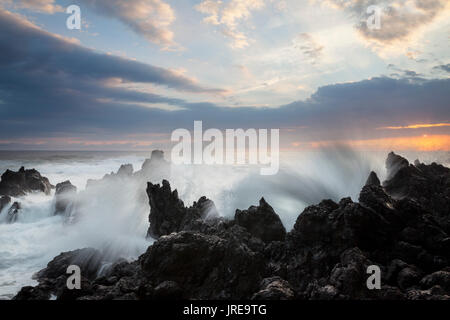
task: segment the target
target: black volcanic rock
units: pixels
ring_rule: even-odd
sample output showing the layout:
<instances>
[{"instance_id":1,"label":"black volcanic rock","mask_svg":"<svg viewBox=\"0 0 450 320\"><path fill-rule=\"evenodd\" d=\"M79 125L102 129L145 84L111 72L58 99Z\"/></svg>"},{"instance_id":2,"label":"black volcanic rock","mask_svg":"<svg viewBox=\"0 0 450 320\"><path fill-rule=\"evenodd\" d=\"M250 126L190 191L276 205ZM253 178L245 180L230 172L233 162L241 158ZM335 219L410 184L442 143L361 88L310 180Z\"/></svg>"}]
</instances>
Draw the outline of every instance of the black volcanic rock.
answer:
<instances>
[{"instance_id":1,"label":"black volcanic rock","mask_svg":"<svg viewBox=\"0 0 450 320\"><path fill-rule=\"evenodd\" d=\"M249 296L257 289L257 285L261 279L265 269L265 265L261 254L250 250L244 246L231 242L217 236L191 232L181 232L162 237L140 257L140 263L145 275L156 285L166 281L176 282L180 287L185 298L196 299L241 299Z\"/></svg>"},{"instance_id":2,"label":"black volcanic rock","mask_svg":"<svg viewBox=\"0 0 450 320\"><path fill-rule=\"evenodd\" d=\"M410 167L409 166L409 161L404 158L398 155L393 152L390 152L387 158L385 163L387 171L387 180L389 180L393 178L395 174L402 169Z\"/></svg>"},{"instance_id":3,"label":"black volcanic rock","mask_svg":"<svg viewBox=\"0 0 450 320\"><path fill-rule=\"evenodd\" d=\"M175 232L193 230L200 228L203 223L208 220L219 217L217 211L213 202L205 197L200 198L197 203L195 201L192 207L186 208L182 200L179 199L177 190L172 190L168 181L163 180L162 185L156 184L148 183L147 192L151 209L149 217L150 226L148 230L147 236L157 239L162 236Z\"/></svg>"},{"instance_id":4,"label":"black volcanic rock","mask_svg":"<svg viewBox=\"0 0 450 320\"><path fill-rule=\"evenodd\" d=\"M33 300L45 297L49 298L52 294L57 296L60 299L67 299L72 300L91 293L91 281L95 279L104 259L103 255L97 250L89 248L62 253L49 262L46 268L40 271L33 276L40 284L34 288L26 287L22 288L15 298L17 300ZM80 267L82 278L82 290L68 290L66 284L68 276L67 269L71 265L76 265ZM70 294L68 291L72 291Z\"/></svg>"},{"instance_id":5,"label":"black volcanic rock","mask_svg":"<svg viewBox=\"0 0 450 320\"><path fill-rule=\"evenodd\" d=\"M22 167L16 172L10 170L6 170L1 177L0 186L0 195L6 195L16 197L25 195L27 193L34 191L40 191L48 195L53 187L49 182L49 181L46 177L42 177L40 173L34 169L30 169L26 170Z\"/></svg>"},{"instance_id":6,"label":"black volcanic rock","mask_svg":"<svg viewBox=\"0 0 450 320\"><path fill-rule=\"evenodd\" d=\"M381 183L376 173L372 171L371 171L367 180L366 181L365 185L367 186L369 185L380 186L381 184Z\"/></svg>"},{"instance_id":7,"label":"black volcanic rock","mask_svg":"<svg viewBox=\"0 0 450 320\"><path fill-rule=\"evenodd\" d=\"M236 224L245 228L254 236L261 239L266 242L275 241L283 241L286 235L286 231L278 215L274 211L272 207L262 198L259 203L259 207L252 206L247 210L236 210L235 219Z\"/></svg>"},{"instance_id":8,"label":"black volcanic rock","mask_svg":"<svg viewBox=\"0 0 450 320\"><path fill-rule=\"evenodd\" d=\"M77 189L76 187L72 185L70 181L65 181L56 185L55 200L55 210L54 214L57 215L66 213L66 209L73 203L75 195L77 194Z\"/></svg>"},{"instance_id":9,"label":"black volcanic rock","mask_svg":"<svg viewBox=\"0 0 450 320\"><path fill-rule=\"evenodd\" d=\"M262 280L260 286L260 290L252 296L252 300L293 300L295 297L294 291L289 283L283 279L279 277L273 277L267 278Z\"/></svg>"},{"instance_id":10,"label":"black volcanic rock","mask_svg":"<svg viewBox=\"0 0 450 320\"><path fill-rule=\"evenodd\" d=\"M349 198L344 198L340 201L324 200L318 204L307 207L298 217L293 229L287 234L274 210L262 199L259 206L236 212L235 220L220 219L213 202L203 197L187 209L166 180L160 185L148 184L147 192L151 206L149 235L157 239L135 262L119 261L99 277L99 263L95 264L84 280L85 287L82 293L74 295L65 291L61 284L61 271L70 259L71 252L57 258L43 271L38 274L39 285L33 288L24 287L15 299L45 299L52 293L60 299L104 300L115 299L307 299L334 300L367 299L396 300L400 299L423 300L450 300L450 240L448 203L450 170L436 164L426 165L421 163L412 166L402 157L390 153L387 164L389 178L381 186L375 173L371 173L360 194L358 203ZM381 290L367 289L367 267L377 265L381 272Z\"/></svg>"}]
</instances>

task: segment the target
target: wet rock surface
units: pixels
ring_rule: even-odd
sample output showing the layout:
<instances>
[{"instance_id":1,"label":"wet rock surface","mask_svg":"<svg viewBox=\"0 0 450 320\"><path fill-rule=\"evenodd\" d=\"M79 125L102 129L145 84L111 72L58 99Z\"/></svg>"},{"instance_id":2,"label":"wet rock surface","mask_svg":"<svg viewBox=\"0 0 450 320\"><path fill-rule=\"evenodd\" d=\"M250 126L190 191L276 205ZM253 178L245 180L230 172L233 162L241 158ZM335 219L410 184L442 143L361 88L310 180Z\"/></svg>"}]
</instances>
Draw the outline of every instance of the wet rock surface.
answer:
<instances>
[{"instance_id":1,"label":"wet rock surface","mask_svg":"<svg viewBox=\"0 0 450 320\"><path fill-rule=\"evenodd\" d=\"M16 172L7 170L2 174L0 184L0 195L12 196L13 197L18 197L34 191L39 191L44 193L48 195L53 187L47 178L42 176L37 170L33 169L26 169L22 167Z\"/></svg>"},{"instance_id":2,"label":"wet rock surface","mask_svg":"<svg viewBox=\"0 0 450 320\"><path fill-rule=\"evenodd\" d=\"M253 299L257 300L294 299L344 300L353 299L410 299L415 300L450 299L450 200L450 169L436 164L426 165L419 162L411 166L407 160L392 153L387 160L388 178L382 185L375 173L371 173L361 192L358 203L347 197L338 202L326 200L306 208L298 217L293 229L287 234L278 216L263 198L259 205L245 210L237 210L234 219L229 220L219 217L211 201L203 197L191 207L186 207L166 180L160 185L148 184L147 192L151 206L149 235L157 240L135 262L117 261L102 275L98 274L102 254L92 249L83 249L90 258L82 261L83 290L73 293L65 289L63 268L83 251L64 253L54 259L44 270L36 274L39 286L22 288L15 299L47 299L53 294L59 299ZM377 265L381 272L381 289L368 290L367 283L367 267Z\"/></svg>"},{"instance_id":3,"label":"wet rock surface","mask_svg":"<svg viewBox=\"0 0 450 320\"><path fill-rule=\"evenodd\" d=\"M72 185L70 181L65 181L56 185L55 200L55 210L54 215L61 215L66 214L67 209L73 204L75 197L77 193L77 188Z\"/></svg>"}]
</instances>

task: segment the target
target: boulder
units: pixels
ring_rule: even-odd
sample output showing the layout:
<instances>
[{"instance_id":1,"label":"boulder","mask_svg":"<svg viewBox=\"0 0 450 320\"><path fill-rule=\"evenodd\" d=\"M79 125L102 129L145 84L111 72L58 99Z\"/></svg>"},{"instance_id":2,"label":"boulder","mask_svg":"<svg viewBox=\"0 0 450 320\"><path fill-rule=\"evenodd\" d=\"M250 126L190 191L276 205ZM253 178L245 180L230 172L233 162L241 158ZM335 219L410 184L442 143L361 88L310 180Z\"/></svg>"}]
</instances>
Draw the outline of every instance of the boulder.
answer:
<instances>
[{"instance_id":1,"label":"boulder","mask_svg":"<svg viewBox=\"0 0 450 320\"><path fill-rule=\"evenodd\" d=\"M277 241L283 241L286 235L286 231L278 215L274 211L272 207L262 198L261 199L258 206L252 206L247 210L236 210L235 217L235 223L247 229L249 233L256 237L261 239L266 242Z\"/></svg>"},{"instance_id":2,"label":"boulder","mask_svg":"<svg viewBox=\"0 0 450 320\"><path fill-rule=\"evenodd\" d=\"M56 215L65 214L68 207L73 204L75 195L77 194L77 188L72 185L70 181L65 181L56 185L55 200L55 209L54 214Z\"/></svg>"},{"instance_id":3,"label":"boulder","mask_svg":"<svg viewBox=\"0 0 450 320\"><path fill-rule=\"evenodd\" d=\"M39 191L49 195L53 187L47 178L42 176L37 170L33 169L26 170L22 167L16 172L9 170L5 171L1 177L0 186L0 195L5 195L9 196L16 197L22 196L33 191Z\"/></svg>"},{"instance_id":4,"label":"boulder","mask_svg":"<svg viewBox=\"0 0 450 320\"><path fill-rule=\"evenodd\" d=\"M285 280L279 277L272 277L270 278L266 278L262 280L260 286L260 290L252 296L252 300L293 300L295 297L295 295L291 285Z\"/></svg>"},{"instance_id":5,"label":"boulder","mask_svg":"<svg viewBox=\"0 0 450 320\"><path fill-rule=\"evenodd\" d=\"M139 258L140 264L146 277L153 283L157 285L165 281L172 281L177 283L183 291L184 296L193 299L242 299L248 297L258 289L258 285L265 271L265 266L262 255L243 246L213 235L183 231L162 237L156 242Z\"/></svg>"},{"instance_id":6,"label":"boulder","mask_svg":"<svg viewBox=\"0 0 450 320\"><path fill-rule=\"evenodd\" d=\"M147 193L151 209L148 235L156 239L136 262L118 261L98 274L102 254L86 254L91 257L81 261L94 261L93 268L83 266L86 289L82 294L67 293L62 286L66 278L61 272L79 254L67 253L58 257L36 276L40 284L34 288L24 287L16 299L46 299L51 293L59 299L105 300L112 299L299 299L344 300L450 299L450 238L448 206L450 170L439 165L418 163L412 166L402 157L390 153L387 160L388 178L381 186L375 173L371 173L359 196L359 203L345 197L338 202L331 200L324 200L317 204L309 206L299 215L292 230L288 234L271 206L262 198L259 205L245 210L237 210L234 219L228 220L220 217L212 201L203 196L190 207L186 207L166 180L161 185L147 184ZM368 276L367 267L377 265L381 271L381 290L369 290L366 283Z\"/></svg>"},{"instance_id":7,"label":"boulder","mask_svg":"<svg viewBox=\"0 0 450 320\"><path fill-rule=\"evenodd\" d=\"M172 191L168 181L163 180L162 185L156 184L148 183L147 192L151 209L149 217L150 226L148 230L147 237L151 237L156 239L162 236L175 232L199 229L203 223L210 219L217 219L219 215L213 202L205 197L200 198L197 202L194 202L193 206L188 208L184 205L183 201L179 199L177 190Z\"/></svg>"}]
</instances>

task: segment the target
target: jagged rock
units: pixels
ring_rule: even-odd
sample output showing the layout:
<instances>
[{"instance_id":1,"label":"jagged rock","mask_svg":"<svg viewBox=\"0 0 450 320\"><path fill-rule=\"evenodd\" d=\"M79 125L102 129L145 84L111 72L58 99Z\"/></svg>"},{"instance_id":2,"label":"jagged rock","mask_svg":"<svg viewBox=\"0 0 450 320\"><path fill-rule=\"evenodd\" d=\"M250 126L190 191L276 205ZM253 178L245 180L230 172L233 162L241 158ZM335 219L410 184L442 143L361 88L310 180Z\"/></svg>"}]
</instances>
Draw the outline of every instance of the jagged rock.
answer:
<instances>
[{"instance_id":1,"label":"jagged rock","mask_svg":"<svg viewBox=\"0 0 450 320\"><path fill-rule=\"evenodd\" d=\"M397 280L400 289L406 289L418 284L421 279L422 275L421 271L416 267L414 266L410 266L412 267L405 267L398 273Z\"/></svg>"},{"instance_id":2,"label":"jagged rock","mask_svg":"<svg viewBox=\"0 0 450 320\"><path fill-rule=\"evenodd\" d=\"M407 160L395 154L390 153L386 162L386 167L388 171L388 180L383 183L383 187L390 196L396 199L400 199L407 198L418 202L422 207L436 215L445 229L450 233L450 223L448 214L450 211L450 179L448 178L450 174L450 169L438 164L434 163L430 165L420 164L416 166L410 165Z\"/></svg>"},{"instance_id":3,"label":"jagged rock","mask_svg":"<svg viewBox=\"0 0 450 320\"><path fill-rule=\"evenodd\" d=\"M180 287L177 282L171 281L163 281L163 282L156 286L153 292L153 299L162 300L176 300L181 299L183 294L183 290Z\"/></svg>"},{"instance_id":4,"label":"jagged rock","mask_svg":"<svg viewBox=\"0 0 450 320\"><path fill-rule=\"evenodd\" d=\"M81 296L71 296L61 290L61 272L47 273L39 277L39 285L33 288L25 287L15 298L29 299L44 298L54 293L59 299L105 300L110 299L317 299L325 300L372 299L408 299L417 300L450 299L450 240L448 203L450 174L449 169L435 164L412 166L402 157L390 153L387 161L389 178L381 186L375 173L371 173L359 196L359 203L353 202L351 198L344 198L337 203L329 199L308 207L298 217L293 229L287 235L273 209L263 199L259 206L237 212L234 221L220 218L212 201L203 197L187 209L166 180L160 185L148 184L147 192L151 206L149 235L157 239L138 260L133 262L119 261L97 278L98 272L86 277L86 292ZM368 265L380 266L381 274L381 290L369 290L366 285ZM49 270L53 270L63 263L55 262Z\"/></svg>"},{"instance_id":5,"label":"jagged rock","mask_svg":"<svg viewBox=\"0 0 450 320\"><path fill-rule=\"evenodd\" d=\"M286 231L278 215L274 211L272 207L262 198L259 203L259 207L252 206L247 210L236 210L235 219L236 224L245 228L254 236L261 239L266 242L275 241L283 241L286 235Z\"/></svg>"},{"instance_id":6,"label":"jagged rock","mask_svg":"<svg viewBox=\"0 0 450 320\"><path fill-rule=\"evenodd\" d=\"M104 256L97 250L90 248L86 248L62 253L49 262L46 268L39 271L33 276L40 284L32 289L28 287L23 288L17 295L15 299L28 300L32 300L37 297L48 297L51 295L57 295L58 299L73 300L92 293L91 283L97 276L99 270L103 262ZM80 267L82 279L82 290L68 290L66 284L68 276L67 269L71 264Z\"/></svg>"},{"instance_id":7,"label":"jagged rock","mask_svg":"<svg viewBox=\"0 0 450 320\"><path fill-rule=\"evenodd\" d=\"M438 271L426 276L421 280L420 279L420 284L423 288L427 289L432 287L436 285L438 285L448 293L450 290L450 272L448 271Z\"/></svg>"},{"instance_id":8,"label":"jagged rock","mask_svg":"<svg viewBox=\"0 0 450 320\"><path fill-rule=\"evenodd\" d=\"M283 279L279 277L273 277L271 278L267 278L262 280L260 286L260 290L252 296L252 300L293 300L295 297L294 291L289 283Z\"/></svg>"},{"instance_id":9,"label":"jagged rock","mask_svg":"<svg viewBox=\"0 0 450 320\"><path fill-rule=\"evenodd\" d=\"M392 179L401 169L408 168L409 166L409 161L404 158L398 155L393 152L392 152L390 153L389 153L386 161L386 165L388 180Z\"/></svg>"},{"instance_id":10,"label":"jagged rock","mask_svg":"<svg viewBox=\"0 0 450 320\"><path fill-rule=\"evenodd\" d=\"M365 185L367 186L369 185L380 186L381 184L381 183L376 173L372 171L371 171L367 180L366 181Z\"/></svg>"},{"instance_id":11,"label":"jagged rock","mask_svg":"<svg viewBox=\"0 0 450 320\"><path fill-rule=\"evenodd\" d=\"M185 207L183 202L179 199L177 190L172 191L168 181L163 180L162 185L156 184L148 183L147 192L151 209L149 217L150 226L148 230L147 236L156 239L164 235L167 235L173 232L178 232L184 230L192 230L200 228L202 223L209 219L218 218L218 213L213 202L205 197L200 198L198 202L194 202L193 206L189 208Z\"/></svg>"},{"instance_id":12,"label":"jagged rock","mask_svg":"<svg viewBox=\"0 0 450 320\"><path fill-rule=\"evenodd\" d=\"M391 197L387 194L381 186L379 181L375 174L373 177L372 172L367 181L365 185L361 191L358 199L361 204L365 206L381 213L392 211L393 207L393 201Z\"/></svg>"},{"instance_id":13,"label":"jagged rock","mask_svg":"<svg viewBox=\"0 0 450 320\"><path fill-rule=\"evenodd\" d=\"M30 192L34 191L38 191L43 192L48 195L53 187L49 181L46 177L42 177L38 171L34 169L24 170L26 168L22 167L16 172L10 170L6 170L1 177L0 186L0 195L6 195L14 197L22 196Z\"/></svg>"},{"instance_id":14,"label":"jagged rock","mask_svg":"<svg viewBox=\"0 0 450 320\"><path fill-rule=\"evenodd\" d=\"M66 209L72 204L73 204L74 198L77 192L77 188L76 187L72 185L70 181L65 181L56 185L55 200L55 210L54 214L57 215L66 213Z\"/></svg>"},{"instance_id":15,"label":"jagged rock","mask_svg":"<svg viewBox=\"0 0 450 320\"><path fill-rule=\"evenodd\" d=\"M159 284L165 281L175 281L183 291L185 297L192 299L241 299L249 296L255 292L265 270L262 255L247 248L216 236L183 231L162 237L149 248L146 253L141 256L139 260L145 275L152 283Z\"/></svg>"},{"instance_id":16,"label":"jagged rock","mask_svg":"<svg viewBox=\"0 0 450 320\"><path fill-rule=\"evenodd\" d=\"M46 289L42 289L39 287L26 286L21 288L21 289L13 299L16 300L39 300L37 301L45 300L49 300L51 296L50 292Z\"/></svg>"}]
</instances>

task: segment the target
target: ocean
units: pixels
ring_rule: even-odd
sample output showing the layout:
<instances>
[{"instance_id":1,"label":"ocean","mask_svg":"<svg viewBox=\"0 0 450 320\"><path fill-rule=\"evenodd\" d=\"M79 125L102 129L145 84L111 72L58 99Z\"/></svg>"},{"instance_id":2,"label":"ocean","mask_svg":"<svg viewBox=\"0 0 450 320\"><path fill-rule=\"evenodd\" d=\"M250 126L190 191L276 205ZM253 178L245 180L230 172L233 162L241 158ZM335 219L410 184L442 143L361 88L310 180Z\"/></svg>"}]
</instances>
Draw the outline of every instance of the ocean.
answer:
<instances>
[{"instance_id":1,"label":"ocean","mask_svg":"<svg viewBox=\"0 0 450 320\"><path fill-rule=\"evenodd\" d=\"M36 169L54 185L67 179L78 188L81 214L80 221L68 225L61 216L54 216L54 191L49 195L34 193L12 200L21 202L22 208L17 222L10 224L0 222L0 299L10 299L24 286L37 284L32 278L34 273L40 270L59 253L86 247L108 250L115 256L131 260L135 259L152 244L152 239L145 239L150 209L147 199L142 197L146 184L129 183L108 185L102 193L85 191L87 179L101 179L106 173L116 172L122 164L132 164L135 170L139 170L145 159L151 157L149 152L27 151L0 151L0 172L10 169L16 171L22 166ZM257 204L262 195L279 215L288 231L293 225L297 217L307 205L317 203L324 198L338 201L341 197L351 196L353 200L357 200L359 192L371 170L377 171L381 180L385 177L384 162L387 152L362 153L346 148L300 153L282 153L280 172L275 176L260 176L259 169L245 166L172 166L169 179L173 189L177 189L182 200L188 205L202 196L212 199L223 216L232 217L236 209L244 209ZM449 153L410 153L405 156L411 161L418 157L425 162L438 161L448 166ZM150 181L157 184L162 181Z\"/></svg>"}]
</instances>

